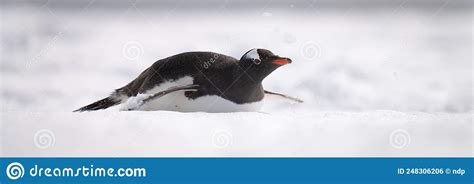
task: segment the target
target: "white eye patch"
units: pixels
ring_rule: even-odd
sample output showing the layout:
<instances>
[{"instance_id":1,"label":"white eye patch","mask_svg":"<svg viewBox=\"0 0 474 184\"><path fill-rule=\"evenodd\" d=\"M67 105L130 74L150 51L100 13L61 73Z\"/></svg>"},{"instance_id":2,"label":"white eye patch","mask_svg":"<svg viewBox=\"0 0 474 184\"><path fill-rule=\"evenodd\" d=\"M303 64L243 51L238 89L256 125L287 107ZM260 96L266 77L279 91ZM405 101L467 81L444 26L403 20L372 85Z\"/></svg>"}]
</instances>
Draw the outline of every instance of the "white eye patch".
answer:
<instances>
[{"instance_id":1,"label":"white eye patch","mask_svg":"<svg viewBox=\"0 0 474 184\"><path fill-rule=\"evenodd\" d=\"M257 51L257 49L253 49L246 53L244 57L244 58L249 59L253 60L252 61L260 63L260 57Z\"/></svg>"},{"instance_id":2,"label":"white eye patch","mask_svg":"<svg viewBox=\"0 0 474 184\"><path fill-rule=\"evenodd\" d=\"M257 51L257 49L253 49L251 50L246 54L246 58L253 59L260 59L259 55Z\"/></svg>"}]
</instances>

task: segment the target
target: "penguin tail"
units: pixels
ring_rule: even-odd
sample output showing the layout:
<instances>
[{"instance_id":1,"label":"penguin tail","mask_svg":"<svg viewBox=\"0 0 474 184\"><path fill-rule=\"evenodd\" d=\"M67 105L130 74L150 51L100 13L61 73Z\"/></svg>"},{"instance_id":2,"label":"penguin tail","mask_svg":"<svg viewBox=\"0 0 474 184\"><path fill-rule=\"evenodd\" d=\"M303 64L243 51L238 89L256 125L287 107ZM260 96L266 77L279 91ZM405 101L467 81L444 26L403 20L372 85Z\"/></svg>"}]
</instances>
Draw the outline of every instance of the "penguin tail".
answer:
<instances>
[{"instance_id":1,"label":"penguin tail","mask_svg":"<svg viewBox=\"0 0 474 184\"><path fill-rule=\"evenodd\" d=\"M77 112L92 111L109 108L110 107L121 103L121 99L118 98L113 95L107 97L93 103L86 106L80 108L72 112Z\"/></svg>"}]
</instances>

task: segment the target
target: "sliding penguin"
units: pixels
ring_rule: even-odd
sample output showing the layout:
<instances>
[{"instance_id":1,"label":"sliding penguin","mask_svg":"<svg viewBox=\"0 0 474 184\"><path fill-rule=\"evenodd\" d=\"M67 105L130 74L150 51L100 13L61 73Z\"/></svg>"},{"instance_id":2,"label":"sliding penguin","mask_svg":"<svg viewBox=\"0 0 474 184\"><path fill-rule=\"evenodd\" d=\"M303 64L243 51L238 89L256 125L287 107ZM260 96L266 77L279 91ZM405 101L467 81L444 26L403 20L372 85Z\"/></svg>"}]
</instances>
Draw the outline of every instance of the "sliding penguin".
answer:
<instances>
[{"instance_id":1,"label":"sliding penguin","mask_svg":"<svg viewBox=\"0 0 474 184\"><path fill-rule=\"evenodd\" d=\"M210 52L186 52L156 61L153 65L145 70L135 79L123 87L116 90L108 97L76 110L77 111L90 111L104 109L124 103L122 110L166 110L186 112L200 111L211 112L259 111L265 95L275 95L295 101L303 102L296 98L281 94L264 90L262 82L268 75L281 66L291 63L291 59L279 56L266 49L252 49L244 54L240 60L221 54Z\"/></svg>"}]
</instances>

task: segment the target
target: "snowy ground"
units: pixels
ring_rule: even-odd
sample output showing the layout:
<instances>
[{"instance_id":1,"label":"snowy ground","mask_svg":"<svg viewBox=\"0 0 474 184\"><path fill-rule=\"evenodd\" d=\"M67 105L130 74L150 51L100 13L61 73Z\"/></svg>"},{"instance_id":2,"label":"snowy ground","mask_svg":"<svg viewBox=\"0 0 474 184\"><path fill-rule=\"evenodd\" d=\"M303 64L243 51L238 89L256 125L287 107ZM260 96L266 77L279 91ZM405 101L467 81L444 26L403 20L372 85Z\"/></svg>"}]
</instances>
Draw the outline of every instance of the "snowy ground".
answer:
<instances>
[{"instance_id":1,"label":"snowy ground","mask_svg":"<svg viewBox=\"0 0 474 184\"><path fill-rule=\"evenodd\" d=\"M452 9L450 4L419 9L414 9L398 6L366 10L358 8L326 9L309 6L292 5L277 8L270 6L260 9L233 10L225 6L187 11L179 8L153 9L137 6L127 6L110 9L94 8L93 4L88 8L63 8L52 6L2 6L0 49L1 53L0 76L0 156L468 156L472 155L473 108L472 25L471 9ZM302 105L276 100L268 100L262 112L244 113L121 112L114 109L90 113L72 113L71 111L107 95L115 88L121 87L158 59L185 51L196 50L214 51L240 58L244 52L255 47L267 48L280 55L290 57L295 62L272 73L264 82L265 88L299 97L306 101Z\"/></svg>"},{"instance_id":2,"label":"snowy ground","mask_svg":"<svg viewBox=\"0 0 474 184\"><path fill-rule=\"evenodd\" d=\"M141 112L130 112L103 112L79 114L61 113L2 113L2 120L7 122L1 128L7 131L1 133L4 139L14 141L5 141L3 155L10 156L177 156L441 156L469 156L471 151L471 136L472 116L464 114L446 114L404 113L389 111L376 111L352 113L344 112L280 113L273 114L257 113L215 113ZM51 130L51 134L41 129Z\"/></svg>"}]
</instances>

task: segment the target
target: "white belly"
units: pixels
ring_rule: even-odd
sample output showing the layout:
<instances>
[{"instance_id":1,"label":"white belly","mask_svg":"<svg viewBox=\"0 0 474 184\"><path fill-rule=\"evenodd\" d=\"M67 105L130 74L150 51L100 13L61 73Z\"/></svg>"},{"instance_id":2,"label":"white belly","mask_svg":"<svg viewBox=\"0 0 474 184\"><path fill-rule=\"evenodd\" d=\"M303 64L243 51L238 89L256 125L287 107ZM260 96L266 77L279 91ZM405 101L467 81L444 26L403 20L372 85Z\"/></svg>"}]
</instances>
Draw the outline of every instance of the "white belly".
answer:
<instances>
[{"instance_id":1,"label":"white belly","mask_svg":"<svg viewBox=\"0 0 474 184\"><path fill-rule=\"evenodd\" d=\"M148 111L163 110L186 112L228 112L251 111L258 111L262 108L263 104L261 101L252 103L238 104L216 95L204 96L194 99L190 99L185 96L183 91L178 91L170 93L143 104L139 103L148 96L175 86L183 86L193 84L193 77L184 77L177 80L166 82L147 91L143 94L140 94L135 97L130 98L122 105L121 110L127 110L131 109Z\"/></svg>"}]
</instances>

